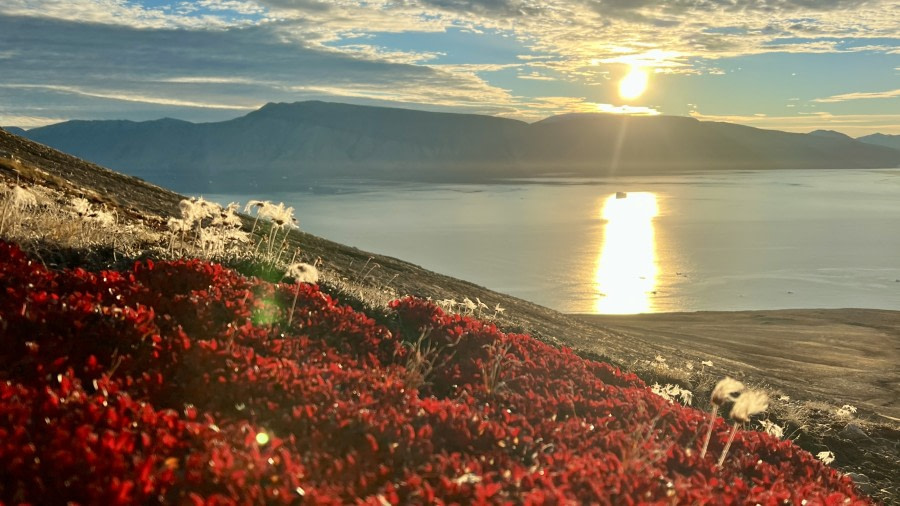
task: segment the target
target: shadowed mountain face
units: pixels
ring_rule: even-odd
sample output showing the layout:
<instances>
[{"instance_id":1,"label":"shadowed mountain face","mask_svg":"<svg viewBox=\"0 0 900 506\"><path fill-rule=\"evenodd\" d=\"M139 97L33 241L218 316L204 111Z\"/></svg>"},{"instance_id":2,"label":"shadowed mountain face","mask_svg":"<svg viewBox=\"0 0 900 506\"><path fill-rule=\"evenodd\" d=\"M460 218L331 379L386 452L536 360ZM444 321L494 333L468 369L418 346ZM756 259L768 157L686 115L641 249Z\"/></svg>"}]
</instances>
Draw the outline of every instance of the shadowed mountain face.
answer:
<instances>
[{"instance_id":1,"label":"shadowed mountain face","mask_svg":"<svg viewBox=\"0 0 900 506\"><path fill-rule=\"evenodd\" d=\"M21 136L26 136L26 130L16 127L1 127L5 130L10 133Z\"/></svg>"},{"instance_id":2,"label":"shadowed mountain face","mask_svg":"<svg viewBox=\"0 0 900 506\"><path fill-rule=\"evenodd\" d=\"M890 135L877 133L866 136L857 138L858 141L873 145L878 145L900 150L900 135Z\"/></svg>"},{"instance_id":3,"label":"shadowed mountain face","mask_svg":"<svg viewBox=\"0 0 900 506\"><path fill-rule=\"evenodd\" d=\"M302 188L315 181L343 177L397 180L484 182L502 178L550 175L597 176L725 169L812 168L880 168L900 166L900 151L834 135L796 134L676 117L632 117L597 114L563 115L532 124L502 118L317 102L269 104L242 117L223 122L197 124L171 119L142 122L118 121L71 121L26 131L29 138L90 160L182 191L279 190Z\"/></svg>"}]
</instances>

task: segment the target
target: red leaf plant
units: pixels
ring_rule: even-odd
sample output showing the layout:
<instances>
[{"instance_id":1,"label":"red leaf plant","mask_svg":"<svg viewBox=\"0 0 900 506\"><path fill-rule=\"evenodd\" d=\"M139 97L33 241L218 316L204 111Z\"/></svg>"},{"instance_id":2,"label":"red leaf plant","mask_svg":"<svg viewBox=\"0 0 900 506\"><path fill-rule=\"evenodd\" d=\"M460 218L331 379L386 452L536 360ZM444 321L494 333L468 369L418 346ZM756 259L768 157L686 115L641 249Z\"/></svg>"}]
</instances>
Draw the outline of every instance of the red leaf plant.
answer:
<instances>
[{"instance_id":1,"label":"red leaf plant","mask_svg":"<svg viewBox=\"0 0 900 506\"><path fill-rule=\"evenodd\" d=\"M869 504L852 482L795 446L758 432L738 431L728 461L718 470L715 460L730 432L722 419L715 420L709 455L699 456L709 417L654 396L637 377L522 335L501 333L495 326L466 316L448 315L429 302L409 297L392 303L391 329L339 303L312 284L273 284L240 275L221 266L200 261L140 262L129 272L51 271L24 254L16 245L0 242L0 503L348 504L637 504ZM425 336L441 354L427 380L415 388L404 383L409 347L402 344Z\"/></svg>"}]
</instances>

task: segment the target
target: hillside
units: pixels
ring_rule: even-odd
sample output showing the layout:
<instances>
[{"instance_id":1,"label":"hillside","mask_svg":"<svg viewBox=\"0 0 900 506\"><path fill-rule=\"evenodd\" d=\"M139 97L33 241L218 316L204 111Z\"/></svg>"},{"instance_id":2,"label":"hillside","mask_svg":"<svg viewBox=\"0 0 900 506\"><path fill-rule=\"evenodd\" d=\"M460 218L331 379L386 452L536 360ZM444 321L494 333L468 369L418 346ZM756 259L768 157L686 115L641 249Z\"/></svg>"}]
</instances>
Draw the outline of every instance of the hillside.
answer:
<instances>
[{"instance_id":1,"label":"hillside","mask_svg":"<svg viewBox=\"0 0 900 506\"><path fill-rule=\"evenodd\" d=\"M803 448L814 453L829 449L838 455L834 465L845 472L852 472L862 489L887 501L900 496L900 435L894 422L899 417L895 380L896 348L882 341L896 338L900 313L840 310L785 313L756 311L736 319L733 313L706 313L693 318L675 319L674 329L662 320L638 316L632 321L587 321L566 315L463 281L443 276L396 259L374 255L295 231L289 238L291 248L300 248L307 259L323 258L322 270L335 280L350 280L351 290L343 283L322 282L320 290L380 319L390 314L372 310L359 296L359 289L390 293L392 298L407 294L437 300L470 298L506 308L502 314L481 313L507 332L530 334L549 344L571 346L580 357L602 361L639 374L646 382L674 383L693 390L695 406L704 408L714 380L728 374L751 384L762 385L781 396L769 409L769 419L781 424ZM94 203L116 207L123 217L146 220L158 227L177 212L180 195L0 131L0 180L52 185L71 195L85 195ZM110 258L111 252L56 251L41 242L30 245L41 253L42 263L54 268L73 267L129 269L132 259ZM814 344L819 351L796 361L793 340ZM735 346L709 345L709 332L736 335ZM858 406L859 414L848 418L834 415L841 404ZM874 357L863 341L884 347L888 352ZM849 328L859 346L844 346ZM378 265L363 277L359 267L370 263ZM783 368L770 368L773 361L792 364ZM707 340L701 347L690 344L700 338ZM841 357L840 363L828 362L834 357ZM245 220L248 230L253 220ZM700 366L702 360L714 364Z\"/></svg>"},{"instance_id":2,"label":"hillside","mask_svg":"<svg viewBox=\"0 0 900 506\"><path fill-rule=\"evenodd\" d=\"M711 424L703 412L671 403L650 391L637 377L524 336L499 332L494 326L466 316L446 315L431 302L408 298L394 302L383 324L340 304L309 282L269 283L200 261L138 262L127 272L46 269L11 245L0 240L0 285L7 293L0 305L6 343L0 353L0 431L2 435L0 501L22 502L133 504L146 502L212 504L345 504L358 501L367 504L544 504L569 503L620 504L632 501L679 503L793 502L869 504L850 479L788 442L755 430L732 431L722 418ZM713 436L707 455L699 437L708 425Z\"/></svg>"},{"instance_id":3,"label":"hillside","mask_svg":"<svg viewBox=\"0 0 900 506\"><path fill-rule=\"evenodd\" d=\"M180 191L274 190L301 189L328 178L355 177L388 180L452 181L480 181L546 175L595 176L728 169L815 168L882 168L900 166L900 151L833 136L796 134L679 117L644 117L601 114L564 115L531 124L503 118L318 102L304 102L289 104L269 104L242 117L222 122L197 124L171 119L141 122L121 121L70 121L26 131L29 138L80 157Z\"/></svg>"}]
</instances>

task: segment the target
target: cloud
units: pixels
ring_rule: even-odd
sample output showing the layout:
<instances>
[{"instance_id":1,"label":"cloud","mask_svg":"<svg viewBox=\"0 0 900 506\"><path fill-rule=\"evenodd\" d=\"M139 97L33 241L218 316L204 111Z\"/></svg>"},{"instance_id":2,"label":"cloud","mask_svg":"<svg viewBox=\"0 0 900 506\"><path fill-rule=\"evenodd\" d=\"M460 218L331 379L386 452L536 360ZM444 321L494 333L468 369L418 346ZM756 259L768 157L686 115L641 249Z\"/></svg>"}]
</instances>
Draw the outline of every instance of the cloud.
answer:
<instances>
[{"instance_id":1,"label":"cloud","mask_svg":"<svg viewBox=\"0 0 900 506\"><path fill-rule=\"evenodd\" d=\"M336 51L343 54L355 56L359 58L373 60L381 60L392 63L413 64L422 64L436 59L444 54L440 52L410 51L404 51L392 50L385 47L367 44L344 44L333 49Z\"/></svg>"},{"instance_id":2,"label":"cloud","mask_svg":"<svg viewBox=\"0 0 900 506\"><path fill-rule=\"evenodd\" d=\"M623 105L615 106L611 104L600 103L595 105L599 112L617 114L642 115L647 115L651 116L658 115L661 113L656 109L651 107Z\"/></svg>"},{"instance_id":3,"label":"cloud","mask_svg":"<svg viewBox=\"0 0 900 506\"><path fill-rule=\"evenodd\" d=\"M221 116L263 102L319 98L479 112L526 118L571 111L597 110L615 100L608 91L626 63L644 66L679 77L723 72L727 58L773 52L828 53L855 51L896 53L896 27L900 25L900 12L891 0L673 0L666 2L646 0L358 0L153 0L3 0L0 4L0 57L4 84L19 86L0 89L0 102L11 116L41 117L40 111L60 110L73 115L151 114L150 106L191 119ZM509 46L500 57L486 51L467 63L476 49L464 54L441 35L470 31L474 40L509 41ZM426 49L408 41L418 34L432 34L437 42ZM830 102L866 98L845 94L816 100Z\"/></svg>"},{"instance_id":4,"label":"cloud","mask_svg":"<svg viewBox=\"0 0 900 506\"><path fill-rule=\"evenodd\" d=\"M140 4L123 0L4 0L0 7L0 14L7 16L18 16L44 18L102 24L128 26L136 28L180 28L184 29L223 28L230 26L243 26L258 22L265 9L254 1L224 0L202 0L196 3L185 2L177 9L158 7L147 7ZM200 12L198 6L211 10Z\"/></svg>"},{"instance_id":5,"label":"cloud","mask_svg":"<svg viewBox=\"0 0 900 506\"><path fill-rule=\"evenodd\" d=\"M537 2L514 0L420 0L423 6L432 7L444 11L494 17L513 17L540 16L545 9Z\"/></svg>"},{"instance_id":6,"label":"cloud","mask_svg":"<svg viewBox=\"0 0 900 506\"><path fill-rule=\"evenodd\" d=\"M614 63L625 64L633 66L659 68L657 69L668 68L684 67L688 66L686 55L675 51L666 51L658 49L653 49L648 51L637 53L633 53L605 58L596 59L591 62L604 63Z\"/></svg>"},{"instance_id":7,"label":"cloud","mask_svg":"<svg viewBox=\"0 0 900 506\"><path fill-rule=\"evenodd\" d=\"M35 89L68 94L81 95L87 97L108 99L127 102L136 102L150 104L181 107L218 109L227 110L240 110L247 111L256 109L265 104L257 103L246 105L224 104L176 99L172 98L149 96L119 91L111 91L82 89L74 86L31 84L0 84L0 88L30 90Z\"/></svg>"},{"instance_id":8,"label":"cloud","mask_svg":"<svg viewBox=\"0 0 900 506\"><path fill-rule=\"evenodd\" d=\"M573 72L595 60L607 63L638 61L647 66L689 70L691 58L721 58L778 51L799 52L839 52L839 40L850 37L862 40L895 37L900 15L889 0L756 0L737 2L730 0L676 0L665 2L646 0L561 0L552 3L521 0L346 0L339 2L311 0L203 0L184 4L196 6L193 12L179 13L177 9L144 6L122 0L6 0L0 8L0 13L123 25L144 28L175 28L204 29L267 24L274 24L283 40L302 42L308 46L323 45L373 33L440 32L455 28L468 28L476 32L495 30L513 36L542 57L550 56ZM367 48L347 44L342 51L364 51L410 63L427 62L427 53L420 56L387 48ZM897 46L861 43L866 49L890 51Z\"/></svg>"},{"instance_id":9,"label":"cloud","mask_svg":"<svg viewBox=\"0 0 900 506\"><path fill-rule=\"evenodd\" d=\"M16 47L16 51L4 55L4 72L0 95L0 103L28 105L32 109L59 109L61 103L88 109L97 107L99 99L117 102L120 112L129 110L122 102L166 106L166 111L183 110L182 117L197 118L195 109L245 111L269 102L330 98L355 98L359 101L461 108L487 113L504 112L515 99L507 90L489 85L477 73L504 68L496 65L427 66L404 63L423 58L422 54L383 53L369 47L355 47L348 51L285 40L280 36L285 25L273 23L255 27L220 30L136 29L126 26L77 23L51 19L0 16L0 47ZM24 105L14 105L5 111L8 115L37 116Z\"/></svg>"},{"instance_id":10,"label":"cloud","mask_svg":"<svg viewBox=\"0 0 900 506\"><path fill-rule=\"evenodd\" d=\"M540 81L556 81L556 78L541 74L537 72L532 72L528 74L523 74L517 75L517 79L533 80Z\"/></svg>"},{"instance_id":11,"label":"cloud","mask_svg":"<svg viewBox=\"0 0 900 506\"><path fill-rule=\"evenodd\" d=\"M6 114L0 111L0 126L15 126L26 129L33 128L66 121L68 118L53 117L45 116L34 116L24 115Z\"/></svg>"},{"instance_id":12,"label":"cloud","mask_svg":"<svg viewBox=\"0 0 900 506\"><path fill-rule=\"evenodd\" d=\"M265 9L257 3L253 1L241 0L196 0L195 3L200 7L214 11L230 11L246 15L256 15L265 13Z\"/></svg>"},{"instance_id":13,"label":"cloud","mask_svg":"<svg viewBox=\"0 0 900 506\"><path fill-rule=\"evenodd\" d=\"M879 99L900 97L900 89L878 92L856 92L841 94L823 98L817 98L812 100L813 102L826 103L831 103L848 101L852 100Z\"/></svg>"}]
</instances>

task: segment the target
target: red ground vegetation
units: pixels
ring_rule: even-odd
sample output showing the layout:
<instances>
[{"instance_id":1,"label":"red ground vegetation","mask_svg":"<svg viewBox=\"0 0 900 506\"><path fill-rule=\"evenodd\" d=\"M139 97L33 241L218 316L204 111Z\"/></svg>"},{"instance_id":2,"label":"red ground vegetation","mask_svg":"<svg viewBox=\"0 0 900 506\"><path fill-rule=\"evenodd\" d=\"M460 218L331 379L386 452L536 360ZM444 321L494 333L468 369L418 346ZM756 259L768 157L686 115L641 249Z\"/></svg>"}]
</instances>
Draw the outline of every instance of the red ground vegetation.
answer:
<instances>
[{"instance_id":1,"label":"red ground vegetation","mask_svg":"<svg viewBox=\"0 0 900 506\"><path fill-rule=\"evenodd\" d=\"M218 265L198 261L140 262L129 272L52 271L26 256L14 244L0 244L0 503L282 503L638 504L867 504L849 480L790 443L753 431L740 431L722 470L714 466L729 429L719 418L707 457L699 459L706 414L669 403L651 393L637 377L521 335L500 333L494 326L466 316L446 315L430 302L409 298L394 302L384 325L337 302L313 285L275 284L244 277ZM407 344L420 338L438 352L432 372L408 370L417 350ZM286 324L296 296L292 325Z\"/></svg>"}]
</instances>

